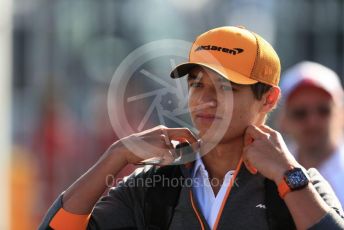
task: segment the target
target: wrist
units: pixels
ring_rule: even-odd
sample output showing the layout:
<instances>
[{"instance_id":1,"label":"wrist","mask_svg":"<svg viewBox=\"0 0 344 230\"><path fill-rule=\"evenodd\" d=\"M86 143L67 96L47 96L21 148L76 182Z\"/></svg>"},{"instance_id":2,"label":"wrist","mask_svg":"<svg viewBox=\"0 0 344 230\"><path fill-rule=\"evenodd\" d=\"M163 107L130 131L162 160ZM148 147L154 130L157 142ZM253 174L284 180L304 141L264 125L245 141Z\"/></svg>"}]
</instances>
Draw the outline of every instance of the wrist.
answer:
<instances>
[{"instance_id":1,"label":"wrist","mask_svg":"<svg viewBox=\"0 0 344 230\"><path fill-rule=\"evenodd\" d=\"M279 167L275 169L275 173L273 179L273 180L277 186L282 180L284 180L285 173L290 170L296 168L303 168L304 172L306 170L296 161L290 160L292 161L287 161L279 166Z\"/></svg>"},{"instance_id":2,"label":"wrist","mask_svg":"<svg viewBox=\"0 0 344 230\"><path fill-rule=\"evenodd\" d=\"M274 177L273 180L277 186L284 180L284 176L287 171L292 169L296 167L291 164L288 164L281 166L276 170L274 171L276 172Z\"/></svg>"},{"instance_id":3,"label":"wrist","mask_svg":"<svg viewBox=\"0 0 344 230\"><path fill-rule=\"evenodd\" d=\"M125 147L121 141L119 140L112 144L107 151L107 154L111 160L118 163L124 167L128 164L128 162L126 154Z\"/></svg>"},{"instance_id":4,"label":"wrist","mask_svg":"<svg viewBox=\"0 0 344 230\"><path fill-rule=\"evenodd\" d=\"M279 182L274 181L277 185L279 194L282 199L284 199L285 195L293 191L302 189L308 185L309 183L309 177L305 169L301 167L291 167L289 170L285 171L283 177Z\"/></svg>"}]
</instances>

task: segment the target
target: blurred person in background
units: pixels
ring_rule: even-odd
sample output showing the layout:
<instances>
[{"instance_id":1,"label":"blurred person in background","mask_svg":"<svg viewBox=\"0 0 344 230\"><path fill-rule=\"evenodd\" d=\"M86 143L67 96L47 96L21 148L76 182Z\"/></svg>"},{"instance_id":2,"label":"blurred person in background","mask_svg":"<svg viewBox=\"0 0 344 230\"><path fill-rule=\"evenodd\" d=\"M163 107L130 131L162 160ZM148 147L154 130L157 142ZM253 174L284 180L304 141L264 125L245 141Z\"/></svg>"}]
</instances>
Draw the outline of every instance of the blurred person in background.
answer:
<instances>
[{"instance_id":1,"label":"blurred person in background","mask_svg":"<svg viewBox=\"0 0 344 230\"><path fill-rule=\"evenodd\" d=\"M306 168L312 167L317 168L333 188L341 202L342 206L344 205L344 156L343 133L343 89L338 76L334 71L320 64L306 61L295 65L285 71L281 81L282 97L282 105L279 122L281 130L291 138L290 148L298 161Z\"/></svg>"}]
</instances>

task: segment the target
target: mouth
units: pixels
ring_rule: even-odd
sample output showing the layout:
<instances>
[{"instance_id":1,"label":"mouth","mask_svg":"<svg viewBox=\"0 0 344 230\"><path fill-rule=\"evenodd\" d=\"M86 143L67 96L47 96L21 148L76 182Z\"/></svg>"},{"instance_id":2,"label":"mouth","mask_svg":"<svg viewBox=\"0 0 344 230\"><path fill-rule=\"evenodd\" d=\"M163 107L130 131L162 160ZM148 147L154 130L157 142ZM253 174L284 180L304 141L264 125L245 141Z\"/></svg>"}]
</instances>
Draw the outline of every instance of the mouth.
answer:
<instances>
[{"instance_id":1,"label":"mouth","mask_svg":"<svg viewBox=\"0 0 344 230\"><path fill-rule=\"evenodd\" d=\"M222 118L214 114L208 113L199 113L195 114L195 116L196 118L205 122L213 122L213 121L222 119Z\"/></svg>"}]
</instances>

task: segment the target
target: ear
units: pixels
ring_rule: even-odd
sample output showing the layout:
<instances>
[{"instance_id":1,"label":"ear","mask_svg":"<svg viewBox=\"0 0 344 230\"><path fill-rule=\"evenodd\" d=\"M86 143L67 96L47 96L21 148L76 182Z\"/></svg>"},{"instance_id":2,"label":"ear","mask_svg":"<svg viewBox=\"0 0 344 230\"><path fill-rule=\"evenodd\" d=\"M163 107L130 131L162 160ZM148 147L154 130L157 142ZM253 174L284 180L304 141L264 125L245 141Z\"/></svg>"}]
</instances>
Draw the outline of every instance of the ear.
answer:
<instances>
[{"instance_id":1,"label":"ear","mask_svg":"<svg viewBox=\"0 0 344 230\"><path fill-rule=\"evenodd\" d=\"M280 88L276 86L272 86L272 87L269 91L264 94L261 100L262 102L261 112L263 112L267 113L274 109L277 104L278 101L280 96L280 92L281 92Z\"/></svg>"}]
</instances>

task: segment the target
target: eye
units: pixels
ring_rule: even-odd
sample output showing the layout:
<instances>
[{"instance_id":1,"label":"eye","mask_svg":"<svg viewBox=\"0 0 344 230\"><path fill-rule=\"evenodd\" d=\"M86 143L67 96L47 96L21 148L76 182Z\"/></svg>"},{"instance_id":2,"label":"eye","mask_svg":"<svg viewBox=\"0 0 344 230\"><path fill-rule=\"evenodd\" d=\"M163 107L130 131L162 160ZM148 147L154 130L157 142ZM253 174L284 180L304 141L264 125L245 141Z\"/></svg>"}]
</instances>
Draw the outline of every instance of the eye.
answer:
<instances>
[{"instance_id":1,"label":"eye","mask_svg":"<svg viewBox=\"0 0 344 230\"><path fill-rule=\"evenodd\" d=\"M223 90L228 91L236 91L236 89L231 86L226 85L222 85L219 87Z\"/></svg>"},{"instance_id":2,"label":"eye","mask_svg":"<svg viewBox=\"0 0 344 230\"><path fill-rule=\"evenodd\" d=\"M189 85L189 87L192 87L197 88L202 86L202 83L198 82L191 82Z\"/></svg>"}]
</instances>

